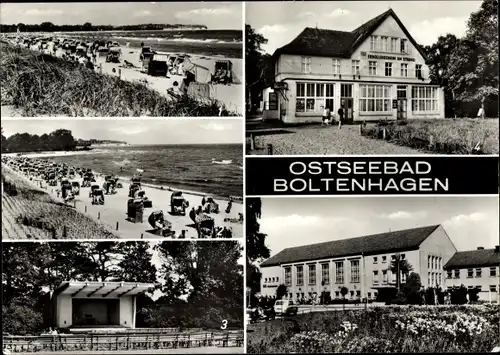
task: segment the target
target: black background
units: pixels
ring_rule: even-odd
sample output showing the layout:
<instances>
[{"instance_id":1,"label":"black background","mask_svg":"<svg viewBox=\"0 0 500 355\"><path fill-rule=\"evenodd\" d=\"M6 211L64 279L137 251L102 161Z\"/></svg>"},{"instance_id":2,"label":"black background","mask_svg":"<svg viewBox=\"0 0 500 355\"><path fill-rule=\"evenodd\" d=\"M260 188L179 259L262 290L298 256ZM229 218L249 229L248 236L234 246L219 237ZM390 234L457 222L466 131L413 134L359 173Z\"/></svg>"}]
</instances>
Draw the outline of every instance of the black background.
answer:
<instances>
[{"instance_id":1,"label":"black background","mask_svg":"<svg viewBox=\"0 0 500 355\"><path fill-rule=\"evenodd\" d=\"M246 195L252 196L275 195L377 195L385 194L390 195L440 195L463 194L499 194L499 158L494 156L430 156L400 157L396 156L378 157L369 156L365 157L284 157L274 156L276 157L246 157L245 173ZM402 179L411 177L417 179L423 177L437 178L443 180L448 177L449 183L449 191L444 192L412 191L392 191L385 192L373 191L369 192L349 191L333 191L333 186L327 191L310 192L306 190L302 192L273 192L273 180L281 178L290 181L297 178L318 180L322 178L337 178L337 175L330 175L326 172L320 175L313 175L305 173L301 175L292 175L289 170L289 165L296 160L307 164L312 161L326 162L355 161L394 161L402 164L403 161L425 161L431 164L432 168L431 173L427 175L414 175L410 174L390 175L344 175L339 177L373 178L377 181L381 178L388 181L391 177L397 181ZM315 187L323 186L318 182Z\"/></svg>"}]
</instances>

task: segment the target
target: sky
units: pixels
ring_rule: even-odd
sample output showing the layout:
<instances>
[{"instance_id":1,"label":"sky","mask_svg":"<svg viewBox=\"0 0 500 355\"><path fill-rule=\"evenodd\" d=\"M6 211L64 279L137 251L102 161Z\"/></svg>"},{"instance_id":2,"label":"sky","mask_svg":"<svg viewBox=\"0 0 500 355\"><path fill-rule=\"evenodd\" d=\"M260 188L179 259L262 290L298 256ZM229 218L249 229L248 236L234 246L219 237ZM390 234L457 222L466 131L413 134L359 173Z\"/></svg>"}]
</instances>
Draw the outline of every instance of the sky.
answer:
<instances>
[{"instance_id":1,"label":"sky","mask_svg":"<svg viewBox=\"0 0 500 355\"><path fill-rule=\"evenodd\" d=\"M95 25L132 25L149 23L164 24L184 24L191 25L196 24L205 25L210 29L242 29L242 4L236 2L232 3L212 2L170 2L166 3L146 2L101 3L58 3L1 3L0 8L0 23L5 24L15 24L19 23L30 24L39 24L43 22L51 22L57 25L70 24L74 25L89 22Z\"/></svg>"},{"instance_id":2,"label":"sky","mask_svg":"<svg viewBox=\"0 0 500 355\"><path fill-rule=\"evenodd\" d=\"M85 119L71 120L64 119L38 120L2 119L3 136L8 137L16 133L25 133L41 135L45 133L49 134L57 129L67 129L72 131L73 137L86 140L90 139L124 141L131 144L223 144L238 143L242 144L243 128L241 119L142 119L121 119L117 120L105 119L89 120Z\"/></svg>"},{"instance_id":3,"label":"sky","mask_svg":"<svg viewBox=\"0 0 500 355\"><path fill-rule=\"evenodd\" d=\"M351 31L391 8L400 19L414 39L421 45L432 45L440 35L451 33L461 38L465 33L467 21L471 13L477 11L481 5L482 1L338 1L306 2L299 1L295 2L246 2L246 23L268 39L268 43L262 47L267 53L272 54L274 50L290 42L306 27L314 27L344 31Z\"/></svg>"},{"instance_id":4,"label":"sky","mask_svg":"<svg viewBox=\"0 0 500 355\"><path fill-rule=\"evenodd\" d=\"M271 257L285 248L386 232L432 225L441 224L454 244L458 251L478 249L476 247L493 248L499 244L499 198L495 196L491 197L402 197L300 198L262 198L262 217L260 221L260 231L267 235L266 244L271 250Z\"/></svg>"}]
</instances>

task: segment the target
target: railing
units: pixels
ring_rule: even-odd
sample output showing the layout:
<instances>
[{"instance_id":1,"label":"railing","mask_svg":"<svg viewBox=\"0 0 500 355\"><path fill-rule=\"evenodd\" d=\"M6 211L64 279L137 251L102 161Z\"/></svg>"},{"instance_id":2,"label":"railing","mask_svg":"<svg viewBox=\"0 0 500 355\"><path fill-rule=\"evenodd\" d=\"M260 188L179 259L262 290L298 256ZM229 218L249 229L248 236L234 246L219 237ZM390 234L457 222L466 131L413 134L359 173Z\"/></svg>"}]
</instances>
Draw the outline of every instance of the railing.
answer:
<instances>
[{"instance_id":1,"label":"railing","mask_svg":"<svg viewBox=\"0 0 500 355\"><path fill-rule=\"evenodd\" d=\"M150 333L139 333L91 334L83 334L79 335L71 334L32 336L3 336L3 349L7 349L13 353L20 353L44 351L107 351L132 350L167 349L190 348L213 346L218 347L239 347L243 346L243 331L213 332L155 333L152 328Z\"/></svg>"}]
</instances>

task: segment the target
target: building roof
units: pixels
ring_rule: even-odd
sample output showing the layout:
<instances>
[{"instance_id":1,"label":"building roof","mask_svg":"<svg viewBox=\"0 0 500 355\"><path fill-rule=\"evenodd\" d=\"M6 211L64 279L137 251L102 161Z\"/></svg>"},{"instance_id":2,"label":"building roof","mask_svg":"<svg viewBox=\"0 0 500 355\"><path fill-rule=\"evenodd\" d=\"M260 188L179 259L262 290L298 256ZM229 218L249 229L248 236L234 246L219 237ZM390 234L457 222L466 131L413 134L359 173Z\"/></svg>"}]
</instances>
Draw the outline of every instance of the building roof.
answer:
<instances>
[{"instance_id":1,"label":"building roof","mask_svg":"<svg viewBox=\"0 0 500 355\"><path fill-rule=\"evenodd\" d=\"M156 284L152 283L119 282L97 282L93 281L89 282L71 281L64 281L54 292L58 294L68 294L74 297L78 296L78 298L89 297L97 297L102 298L106 297L113 298L125 296L134 296L143 292L145 292L154 288Z\"/></svg>"},{"instance_id":2,"label":"building roof","mask_svg":"<svg viewBox=\"0 0 500 355\"><path fill-rule=\"evenodd\" d=\"M424 227L388 232L359 237L320 243L290 248L286 248L277 254L263 262L260 266L263 267L275 266L288 263L304 261L316 260L365 254L365 255L396 252L415 249L441 225L433 225Z\"/></svg>"},{"instance_id":3,"label":"building roof","mask_svg":"<svg viewBox=\"0 0 500 355\"><path fill-rule=\"evenodd\" d=\"M308 55L312 56L333 57L350 58L355 49L360 45L381 25L386 18L392 16L404 32L407 38L417 49L424 59L426 59L426 54L413 38L392 9L390 9L350 32L346 31L340 31L307 27L293 40L286 45L277 49L273 55L275 58L282 54Z\"/></svg>"},{"instance_id":4,"label":"building roof","mask_svg":"<svg viewBox=\"0 0 500 355\"><path fill-rule=\"evenodd\" d=\"M498 251L494 249L487 249L464 251L456 252L450 260L445 264L444 269L475 267L498 266L500 265L500 255Z\"/></svg>"}]
</instances>

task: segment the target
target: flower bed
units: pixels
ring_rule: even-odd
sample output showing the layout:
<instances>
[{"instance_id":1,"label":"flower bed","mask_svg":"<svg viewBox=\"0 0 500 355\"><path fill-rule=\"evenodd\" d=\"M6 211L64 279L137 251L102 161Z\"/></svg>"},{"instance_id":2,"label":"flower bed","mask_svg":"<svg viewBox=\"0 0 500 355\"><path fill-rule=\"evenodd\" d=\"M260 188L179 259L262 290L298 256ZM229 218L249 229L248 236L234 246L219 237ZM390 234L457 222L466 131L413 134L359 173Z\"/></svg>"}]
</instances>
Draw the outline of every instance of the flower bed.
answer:
<instances>
[{"instance_id":1,"label":"flower bed","mask_svg":"<svg viewBox=\"0 0 500 355\"><path fill-rule=\"evenodd\" d=\"M498 336L500 330L499 323L500 306L487 304L475 306L453 306L449 307L421 306L387 307L345 312L339 311L303 314L289 320L280 320L259 324L248 335L248 352L263 352L267 353L286 352L314 353L325 352L488 352L500 345L500 340Z\"/></svg>"}]
</instances>

